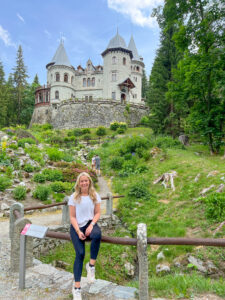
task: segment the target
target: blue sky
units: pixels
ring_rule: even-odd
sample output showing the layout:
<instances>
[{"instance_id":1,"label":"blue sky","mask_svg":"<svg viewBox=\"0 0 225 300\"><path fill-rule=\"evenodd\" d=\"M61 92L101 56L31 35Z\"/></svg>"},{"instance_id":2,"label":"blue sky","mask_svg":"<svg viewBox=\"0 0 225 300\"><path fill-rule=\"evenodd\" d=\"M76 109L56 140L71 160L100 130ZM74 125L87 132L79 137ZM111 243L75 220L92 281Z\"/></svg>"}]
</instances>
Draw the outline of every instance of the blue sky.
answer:
<instances>
[{"instance_id":1,"label":"blue sky","mask_svg":"<svg viewBox=\"0 0 225 300\"><path fill-rule=\"evenodd\" d=\"M12 69L16 64L16 55L19 44L22 46L25 64L30 77L27 81L32 82L35 75L37 72L41 84L46 84L46 64L50 62L59 44L61 36L64 40L64 45L71 64L76 68L80 64L85 67L86 61L90 58L94 65L103 64L101 54L106 48L110 40L116 33L118 27L119 33L125 40L128 45L132 33L139 53L144 59L146 73L149 75L159 43L159 29L156 20L150 17L152 8L164 3L163 0L86 0L82 1L78 0L41 0L37 1L27 0L0 0L0 60L2 61L7 80L7 78Z\"/></svg>"}]
</instances>

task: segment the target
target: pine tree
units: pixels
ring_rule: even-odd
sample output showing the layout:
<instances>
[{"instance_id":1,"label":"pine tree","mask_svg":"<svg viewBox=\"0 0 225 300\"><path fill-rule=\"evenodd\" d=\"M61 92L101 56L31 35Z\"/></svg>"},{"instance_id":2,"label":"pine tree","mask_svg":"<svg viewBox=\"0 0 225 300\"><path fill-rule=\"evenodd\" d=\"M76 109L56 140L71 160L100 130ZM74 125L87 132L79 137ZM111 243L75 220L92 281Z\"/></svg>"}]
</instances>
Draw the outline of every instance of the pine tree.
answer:
<instances>
[{"instance_id":1,"label":"pine tree","mask_svg":"<svg viewBox=\"0 0 225 300\"><path fill-rule=\"evenodd\" d=\"M14 70L14 75L13 73L14 79L14 83L16 91L16 104L17 118L17 122L20 124L22 122L21 117L21 113L23 102L24 92L27 85L27 81L26 80L28 77L26 68L24 64L23 53L21 45L19 45L18 52L17 51L16 67L12 70Z\"/></svg>"},{"instance_id":2,"label":"pine tree","mask_svg":"<svg viewBox=\"0 0 225 300\"><path fill-rule=\"evenodd\" d=\"M148 88L148 83L146 73L144 69L143 69L142 84L142 98L146 99L146 96Z\"/></svg>"},{"instance_id":3,"label":"pine tree","mask_svg":"<svg viewBox=\"0 0 225 300\"><path fill-rule=\"evenodd\" d=\"M36 74L33 81L33 84L37 84L35 85L40 86L38 75Z\"/></svg>"},{"instance_id":4,"label":"pine tree","mask_svg":"<svg viewBox=\"0 0 225 300\"><path fill-rule=\"evenodd\" d=\"M2 63L0 60L0 109L0 127L4 127L6 125L7 113L7 105L6 92L5 79L5 75Z\"/></svg>"}]
</instances>

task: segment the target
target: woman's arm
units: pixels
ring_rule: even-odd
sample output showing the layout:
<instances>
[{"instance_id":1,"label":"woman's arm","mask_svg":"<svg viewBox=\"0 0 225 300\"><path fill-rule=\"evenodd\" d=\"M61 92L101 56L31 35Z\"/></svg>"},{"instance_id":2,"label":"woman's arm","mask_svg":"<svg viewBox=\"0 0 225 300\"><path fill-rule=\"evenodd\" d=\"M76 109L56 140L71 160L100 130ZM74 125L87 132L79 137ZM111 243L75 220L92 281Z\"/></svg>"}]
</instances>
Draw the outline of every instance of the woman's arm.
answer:
<instances>
[{"instance_id":1,"label":"woman's arm","mask_svg":"<svg viewBox=\"0 0 225 300\"><path fill-rule=\"evenodd\" d=\"M84 236L83 232L80 231L79 226L76 219L76 212L75 207L70 205L69 207L70 221L72 225L77 233L80 239L82 240L86 239L85 234Z\"/></svg>"},{"instance_id":2,"label":"woman's arm","mask_svg":"<svg viewBox=\"0 0 225 300\"><path fill-rule=\"evenodd\" d=\"M99 221L101 211L100 208L100 203L98 203L95 205L94 214L94 219L93 217L92 222L97 223L98 219ZM93 230L93 226L91 223L87 228L85 232L85 235L88 236L89 236L92 230Z\"/></svg>"}]
</instances>

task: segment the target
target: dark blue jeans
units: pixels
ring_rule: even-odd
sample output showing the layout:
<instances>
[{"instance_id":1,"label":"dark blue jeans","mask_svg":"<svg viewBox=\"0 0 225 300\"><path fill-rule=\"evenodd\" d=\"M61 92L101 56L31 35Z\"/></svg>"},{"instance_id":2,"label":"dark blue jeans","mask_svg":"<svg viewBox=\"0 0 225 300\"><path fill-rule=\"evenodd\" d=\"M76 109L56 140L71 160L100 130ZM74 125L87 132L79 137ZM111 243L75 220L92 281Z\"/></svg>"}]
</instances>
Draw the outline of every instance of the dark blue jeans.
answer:
<instances>
[{"instance_id":1,"label":"dark blue jeans","mask_svg":"<svg viewBox=\"0 0 225 300\"><path fill-rule=\"evenodd\" d=\"M74 263L74 269L73 267L74 273L74 278L76 282L80 282L81 280L81 276L83 267L83 263L85 255L85 241L89 240L90 242L91 240L90 254L90 258L96 260L99 251L101 238L101 231L100 227L96 224L95 224L91 233L90 236L85 239L87 240L80 240L77 233L72 225L70 227L70 233L72 242L76 253L76 257ZM84 234L86 229L89 225L91 221L89 221L85 226L80 228L80 229Z\"/></svg>"}]
</instances>

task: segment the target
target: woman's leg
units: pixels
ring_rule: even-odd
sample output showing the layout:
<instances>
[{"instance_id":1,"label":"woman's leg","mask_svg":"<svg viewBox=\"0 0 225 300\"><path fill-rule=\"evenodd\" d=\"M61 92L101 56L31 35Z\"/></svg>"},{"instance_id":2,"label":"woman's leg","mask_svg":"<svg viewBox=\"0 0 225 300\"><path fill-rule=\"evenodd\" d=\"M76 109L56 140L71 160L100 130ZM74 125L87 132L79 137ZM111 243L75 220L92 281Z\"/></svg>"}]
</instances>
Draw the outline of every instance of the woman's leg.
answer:
<instances>
[{"instance_id":1,"label":"woman's leg","mask_svg":"<svg viewBox=\"0 0 225 300\"><path fill-rule=\"evenodd\" d=\"M90 235L91 243L90 252L90 263L91 265L95 265L95 262L99 251L101 239L101 231L100 227L96 224L95 224L92 231Z\"/></svg>"},{"instance_id":2,"label":"woman's leg","mask_svg":"<svg viewBox=\"0 0 225 300\"><path fill-rule=\"evenodd\" d=\"M76 257L74 263L74 271L75 287L78 288L80 287L81 276L83 267L83 262L85 254L85 242L79 239L78 235L77 234L72 225L71 225L70 229L70 233L74 248L76 253Z\"/></svg>"}]
</instances>

